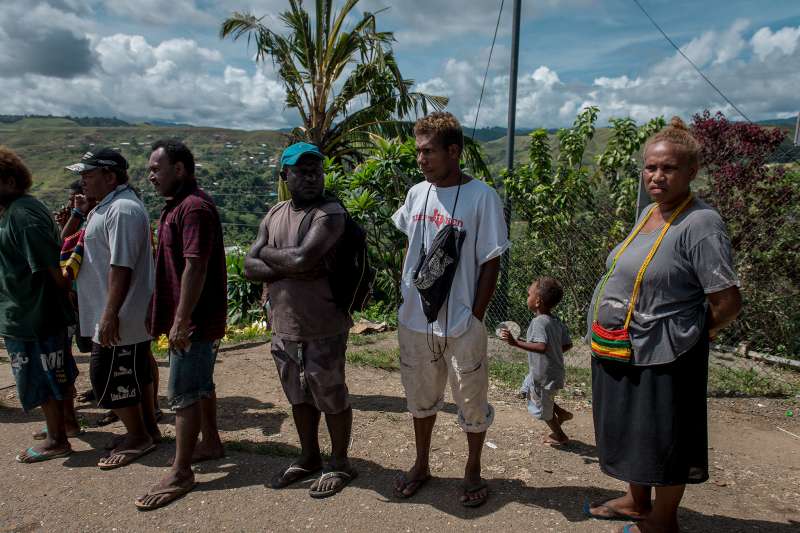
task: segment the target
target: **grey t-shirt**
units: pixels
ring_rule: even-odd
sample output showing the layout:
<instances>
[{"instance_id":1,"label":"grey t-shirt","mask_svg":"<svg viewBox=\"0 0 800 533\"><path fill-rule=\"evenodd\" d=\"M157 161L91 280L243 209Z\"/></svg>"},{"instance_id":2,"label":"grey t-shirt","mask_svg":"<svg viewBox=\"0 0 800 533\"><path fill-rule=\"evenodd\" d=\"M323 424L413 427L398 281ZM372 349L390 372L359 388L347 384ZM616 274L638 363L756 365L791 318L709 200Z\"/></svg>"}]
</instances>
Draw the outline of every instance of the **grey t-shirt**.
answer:
<instances>
[{"instance_id":1,"label":"grey t-shirt","mask_svg":"<svg viewBox=\"0 0 800 533\"><path fill-rule=\"evenodd\" d=\"M536 315L530 323L526 337L527 341L534 343L546 343L546 353L528 352L529 369L533 383L547 390L563 389L565 380L565 370L562 347L571 344L569 330L555 315Z\"/></svg>"},{"instance_id":2,"label":"grey t-shirt","mask_svg":"<svg viewBox=\"0 0 800 533\"><path fill-rule=\"evenodd\" d=\"M130 288L118 314L119 322L120 345L131 345L152 339L146 328L146 317L155 282L149 219L144 206L129 186L121 185L102 200L89 215L86 227L84 256L77 280L77 287L81 336L92 336L94 342L98 342L97 327L105 309L108 293L108 276L112 265L132 269Z\"/></svg>"},{"instance_id":3,"label":"grey t-shirt","mask_svg":"<svg viewBox=\"0 0 800 533\"><path fill-rule=\"evenodd\" d=\"M643 366L662 364L671 362L694 346L705 330L706 310L706 296L740 284L734 268L731 247L724 223L718 213L702 200L695 199L685 212L679 215L668 231L645 273L629 330L633 351L632 364ZM615 270L607 283L599 309L598 320L603 327L610 329L621 328L624 323L636 275L646 256L660 233L660 229L647 233L640 232L618 260ZM598 282L588 314L588 324L590 329L599 286ZM608 256L605 268L609 268L621 243ZM643 211L643 216L651 209L652 205Z\"/></svg>"}]
</instances>

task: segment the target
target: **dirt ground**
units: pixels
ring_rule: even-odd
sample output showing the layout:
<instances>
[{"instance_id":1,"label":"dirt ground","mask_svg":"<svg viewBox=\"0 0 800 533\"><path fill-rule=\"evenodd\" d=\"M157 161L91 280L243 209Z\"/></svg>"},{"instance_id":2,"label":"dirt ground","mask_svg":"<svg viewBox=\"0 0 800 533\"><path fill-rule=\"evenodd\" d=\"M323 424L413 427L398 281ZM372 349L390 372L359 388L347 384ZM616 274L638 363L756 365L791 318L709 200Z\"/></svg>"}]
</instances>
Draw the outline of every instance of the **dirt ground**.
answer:
<instances>
[{"instance_id":1,"label":"dirt ground","mask_svg":"<svg viewBox=\"0 0 800 533\"><path fill-rule=\"evenodd\" d=\"M413 461L413 436L398 373L366 368L347 368L355 416L351 457L361 475L344 492L327 500L312 500L307 493L309 481L278 492L267 487L268 479L299 450L295 430L267 347L261 345L222 351L216 371L220 429L229 449L227 458L196 466L198 487L183 499L166 508L148 513L137 512L132 500L164 474L175 445L168 441L138 463L106 473L95 467L104 443L122 428L120 424L99 428L92 427L102 411L84 404L78 412L90 426L85 435L72 441L76 453L66 458L33 465L17 464L13 457L32 442L29 435L43 426L40 412L23 414L11 388L0 389L0 466L0 531L354 531L460 531L610 532L621 524L587 519L582 512L583 503L621 495L623 484L603 475L597 465L589 403L565 400L564 405L577 415L565 428L574 442L562 451L541 445L545 426L529 418L523 403L506 390L493 386L489 395L497 413L484 450L484 475L490 481L491 500L479 509L464 509L457 501L467 446L449 399L438 420L433 440L432 467L435 478L412 499L399 501L391 495L391 479ZM800 420L784 416L799 400L749 399L714 399L709 401L711 481L688 489L680 512L684 532L800 532L800 440L776 428L800 435ZM88 357L79 355L79 391L88 387ZM173 433L174 416L166 415L161 426L166 436ZM164 395L168 367L161 361L161 391ZM5 379L11 372L7 364L0 364Z\"/></svg>"}]
</instances>

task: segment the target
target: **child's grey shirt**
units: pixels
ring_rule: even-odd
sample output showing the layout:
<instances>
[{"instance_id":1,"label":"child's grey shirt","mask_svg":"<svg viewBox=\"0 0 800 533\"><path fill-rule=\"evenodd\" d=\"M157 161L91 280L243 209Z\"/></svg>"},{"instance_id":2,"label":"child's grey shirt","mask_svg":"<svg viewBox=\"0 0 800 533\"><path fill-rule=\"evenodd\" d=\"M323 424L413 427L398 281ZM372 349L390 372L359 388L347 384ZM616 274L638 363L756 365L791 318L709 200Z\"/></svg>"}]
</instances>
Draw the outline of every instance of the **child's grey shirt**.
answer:
<instances>
[{"instance_id":1,"label":"child's grey shirt","mask_svg":"<svg viewBox=\"0 0 800 533\"><path fill-rule=\"evenodd\" d=\"M545 353L533 352L528 352L529 368L533 383L546 390L554 390L563 388L565 379L565 369L562 346L572 344L568 328L555 316L542 314L537 316L530 322L526 338L528 342L547 344Z\"/></svg>"}]
</instances>

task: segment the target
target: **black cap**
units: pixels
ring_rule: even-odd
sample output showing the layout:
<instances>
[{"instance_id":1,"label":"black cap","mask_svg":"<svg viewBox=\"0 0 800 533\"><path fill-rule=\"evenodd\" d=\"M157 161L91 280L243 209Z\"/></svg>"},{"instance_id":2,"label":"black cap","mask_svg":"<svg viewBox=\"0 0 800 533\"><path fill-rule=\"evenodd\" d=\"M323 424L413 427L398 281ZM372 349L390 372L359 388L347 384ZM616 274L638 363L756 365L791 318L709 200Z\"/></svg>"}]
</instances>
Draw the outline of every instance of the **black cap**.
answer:
<instances>
[{"instance_id":1,"label":"black cap","mask_svg":"<svg viewBox=\"0 0 800 533\"><path fill-rule=\"evenodd\" d=\"M128 164L125 158L117 151L110 148L102 148L94 152L90 151L85 153L81 158L80 162L70 165L64 168L73 172L79 173L91 170L97 168L107 168L111 169L115 168L128 169Z\"/></svg>"}]
</instances>

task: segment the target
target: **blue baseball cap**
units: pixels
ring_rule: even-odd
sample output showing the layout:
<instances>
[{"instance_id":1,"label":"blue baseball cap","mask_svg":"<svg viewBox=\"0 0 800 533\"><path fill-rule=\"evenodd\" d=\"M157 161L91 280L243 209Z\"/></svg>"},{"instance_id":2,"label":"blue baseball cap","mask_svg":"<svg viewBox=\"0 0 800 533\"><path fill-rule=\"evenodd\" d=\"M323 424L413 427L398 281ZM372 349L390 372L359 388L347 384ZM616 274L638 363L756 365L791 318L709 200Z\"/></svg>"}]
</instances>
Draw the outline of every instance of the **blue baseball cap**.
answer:
<instances>
[{"instance_id":1,"label":"blue baseball cap","mask_svg":"<svg viewBox=\"0 0 800 533\"><path fill-rule=\"evenodd\" d=\"M316 145L304 142L298 142L287 147L283 152L281 156L281 167L295 165L302 156L308 154L312 155L320 159L324 159L324 156Z\"/></svg>"}]
</instances>

